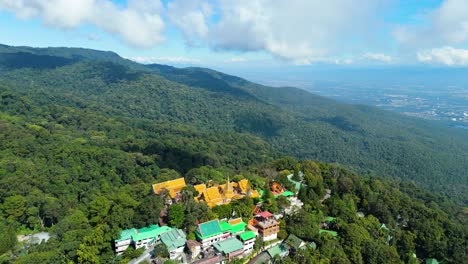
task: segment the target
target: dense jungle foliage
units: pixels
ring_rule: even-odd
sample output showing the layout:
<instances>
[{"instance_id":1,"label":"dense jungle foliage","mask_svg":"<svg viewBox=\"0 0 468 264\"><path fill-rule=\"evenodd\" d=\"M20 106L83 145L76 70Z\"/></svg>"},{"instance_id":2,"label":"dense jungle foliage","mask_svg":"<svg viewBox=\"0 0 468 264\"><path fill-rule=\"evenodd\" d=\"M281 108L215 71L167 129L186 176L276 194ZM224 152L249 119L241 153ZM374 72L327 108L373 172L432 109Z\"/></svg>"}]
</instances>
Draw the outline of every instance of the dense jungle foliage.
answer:
<instances>
[{"instance_id":1,"label":"dense jungle foliage","mask_svg":"<svg viewBox=\"0 0 468 264\"><path fill-rule=\"evenodd\" d=\"M1 46L0 51L0 83L23 95L28 96L45 105L52 102L65 106L76 107L112 116L142 118L158 122L176 122L192 126L203 132L238 132L251 134L265 140L277 154L294 156L303 159L311 159L341 164L366 175L377 175L395 177L413 181L431 189L444 192L460 203L466 204L468 200L468 154L468 131L446 128L435 123L408 117L371 107L346 105L294 88L274 88L255 84L239 78L207 69L197 68L180 69L161 65L142 65L123 59L114 53L82 49L52 48L41 49Z\"/></svg>"},{"instance_id":2,"label":"dense jungle foliage","mask_svg":"<svg viewBox=\"0 0 468 264\"><path fill-rule=\"evenodd\" d=\"M467 150L463 132L455 131L370 108L343 105L293 89L262 88L239 79L203 69L189 69L184 80L175 68L166 68L174 74L162 73L161 66L144 67L121 59L114 54L86 50L13 48L0 46L0 59L0 235L0 263L124 263L135 255L130 252L121 257L114 256L112 243L121 229L157 223L164 200L151 194L151 183L183 176L192 184L212 180L223 182L228 176L235 181L247 177L255 188L262 188L272 179L283 182L287 171L303 170L305 186L298 195L306 204L302 211L282 221L282 238L290 233L318 245L316 250L309 248L282 260L287 263L306 261L310 263L414 263L413 253L420 259L434 257L445 263L465 263L467 247L467 209L453 202L446 194L450 192L457 202L466 204ZM243 217L251 214L253 200L244 200L231 204L231 208L209 208L192 200L193 190L184 191L183 203L170 211L184 214L184 221L170 213L169 221L191 233L196 222L224 216L234 207ZM53 236L48 242L37 245L16 242L16 235L46 230ZM329 228L338 232L338 239L318 234L318 226L327 216L337 216L337 223ZM266 199L271 211L281 211L287 202ZM229 87L204 85L196 79L210 83L213 77ZM349 165L353 170L345 169L340 165L310 161L306 158ZM320 204L325 189L331 189L332 197ZM421 189L419 184L445 191L445 194ZM375 175L413 179L416 183L396 179L380 178ZM297 154L295 158L279 158L288 154ZM379 228L384 222L388 231ZM370 175L360 176L353 171Z\"/></svg>"}]
</instances>

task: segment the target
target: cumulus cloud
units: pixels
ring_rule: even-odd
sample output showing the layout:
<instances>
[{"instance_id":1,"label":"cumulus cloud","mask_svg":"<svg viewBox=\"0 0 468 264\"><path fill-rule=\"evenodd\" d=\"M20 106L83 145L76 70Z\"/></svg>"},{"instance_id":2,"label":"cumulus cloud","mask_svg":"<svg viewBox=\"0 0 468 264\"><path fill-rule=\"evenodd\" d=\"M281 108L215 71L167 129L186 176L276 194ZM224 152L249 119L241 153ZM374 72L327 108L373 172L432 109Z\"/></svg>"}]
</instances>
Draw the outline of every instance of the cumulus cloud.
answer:
<instances>
[{"instance_id":1,"label":"cumulus cloud","mask_svg":"<svg viewBox=\"0 0 468 264\"><path fill-rule=\"evenodd\" d=\"M281 58L292 60L301 64L305 64L319 60L337 51L341 52L348 48L341 44L350 37L357 38L366 34L369 22L372 18L372 12L377 7L374 1L362 0L358 6L354 0L291 0L287 1L277 0L270 1L266 0L242 0L238 1L220 0L221 20L213 29L212 42L218 48L241 50L263 50Z\"/></svg>"},{"instance_id":2,"label":"cumulus cloud","mask_svg":"<svg viewBox=\"0 0 468 264\"><path fill-rule=\"evenodd\" d=\"M366 59L388 63L392 62L393 58L390 56L386 55L382 53L366 53L362 56Z\"/></svg>"},{"instance_id":3,"label":"cumulus cloud","mask_svg":"<svg viewBox=\"0 0 468 264\"><path fill-rule=\"evenodd\" d=\"M91 24L107 32L118 36L130 45L137 47L149 48L162 42L164 38L162 34L164 27L164 23L160 15L162 9L162 5L159 0L129 0L126 6L119 6L109 0L0 0L0 9L6 10L15 13L17 17L22 19L41 18L44 24L64 29L72 29L84 24Z\"/></svg>"},{"instance_id":4,"label":"cumulus cloud","mask_svg":"<svg viewBox=\"0 0 468 264\"><path fill-rule=\"evenodd\" d=\"M307 64L314 61L318 61L335 52L345 50L349 47L342 42L350 37L355 40L366 36L378 4L373 0L361 0L358 6L354 0L285 0L219 0L215 1L199 0L176 0L168 5L170 19L183 30L185 35L191 42L199 40L218 50L265 51L277 57L293 61L300 64Z\"/></svg>"},{"instance_id":5,"label":"cumulus cloud","mask_svg":"<svg viewBox=\"0 0 468 264\"><path fill-rule=\"evenodd\" d=\"M468 41L468 1L464 0L444 0L438 8L427 12L421 15L424 23L420 23L421 25L414 26L404 25L400 25L396 27L393 33L397 41L404 45L411 47L415 47L441 45L455 45L465 43Z\"/></svg>"},{"instance_id":6,"label":"cumulus cloud","mask_svg":"<svg viewBox=\"0 0 468 264\"><path fill-rule=\"evenodd\" d=\"M175 0L168 3L167 8L167 13L169 18L172 23L182 30L183 33L188 44L192 44L195 39L201 39L205 38L209 31L207 19L213 14L212 10L212 6L207 2L198 0Z\"/></svg>"},{"instance_id":7,"label":"cumulus cloud","mask_svg":"<svg viewBox=\"0 0 468 264\"><path fill-rule=\"evenodd\" d=\"M199 64L201 61L198 59L178 56L174 57L152 57L139 56L130 58L129 59L139 63L146 64L151 64L155 63L162 64Z\"/></svg>"},{"instance_id":8,"label":"cumulus cloud","mask_svg":"<svg viewBox=\"0 0 468 264\"><path fill-rule=\"evenodd\" d=\"M428 50L424 50L417 53L417 57L419 61L425 63L442 64L450 66L461 66L468 65L468 50L464 49L458 49L448 46L440 48L436 48Z\"/></svg>"}]
</instances>

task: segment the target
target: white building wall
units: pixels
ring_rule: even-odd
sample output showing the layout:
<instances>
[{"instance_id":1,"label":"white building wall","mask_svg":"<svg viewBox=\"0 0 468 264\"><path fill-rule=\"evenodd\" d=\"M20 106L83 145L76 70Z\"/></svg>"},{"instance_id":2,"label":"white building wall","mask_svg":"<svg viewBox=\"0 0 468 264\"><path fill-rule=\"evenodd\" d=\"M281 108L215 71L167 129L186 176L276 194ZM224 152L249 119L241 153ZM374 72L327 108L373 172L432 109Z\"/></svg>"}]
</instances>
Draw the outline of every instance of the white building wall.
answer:
<instances>
[{"instance_id":1,"label":"white building wall","mask_svg":"<svg viewBox=\"0 0 468 264\"><path fill-rule=\"evenodd\" d=\"M269 241L276 239L277 239L277 233L267 236L263 237L263 240L264 242Z\"/></svg>"},{"instance_id":2,"label":"white building wall","mask_svg":"<svg viewBox=\"0 0 468 264\"><path fill-rule=\"evenodd\" d=\"M170 254L170 259L174 259L172 260L179 258L182 253L183 253L184 249L184 247L180 247L175 250L169 252Z\"/></svg>"},{"instance_id":3,"label":"white building wall","mask_svg":"<svg viewBox=\"0 0 468 264\"><path fill-rule=\"evenodd\" d=\"M243 246L244 251L244 255L248 255L249 254L253 251L255 240L256 239L251 239L244 242L244 248Z\"/></svg>"},{"instance_id":4,"label":"white building wall","mask_svg":"<svg viewBox=\"0 0 468 264\"><path fill-rule=\"evenodd\" d=\"M128 240L123 240L115 243L115 250L117 254L118 255L122 254L130 245L132 241L130 240L132 239L126 239Z\"/></svg>"},{"instance_id":5,"label":"white building wall","mask_svg":"<svg viewBox=\"0 0 468 264\"><path fill-rule=\"evenodd\" d=\"M203 250L209 247L215 243L220 241L223 240L223 234L220 234L203 240L201 242Z\"/></svg>"}]
</instances>

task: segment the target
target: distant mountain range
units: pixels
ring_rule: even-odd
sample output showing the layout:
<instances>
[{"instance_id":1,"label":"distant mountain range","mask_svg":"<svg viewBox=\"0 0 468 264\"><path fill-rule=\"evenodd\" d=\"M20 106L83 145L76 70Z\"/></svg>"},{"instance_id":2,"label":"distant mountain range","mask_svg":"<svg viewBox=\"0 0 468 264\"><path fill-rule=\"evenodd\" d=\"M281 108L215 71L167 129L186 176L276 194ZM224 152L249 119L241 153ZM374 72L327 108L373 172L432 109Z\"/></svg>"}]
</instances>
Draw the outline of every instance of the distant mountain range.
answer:
<instances>
[{"instance_id":1,"label":"distant mountain range","mask_svg":"<svg viewBox=\"0 0 468 264\"><path fill-rule=\"evenodd\" d=\"M289 87L275 88L261 85L205 68L176 68L159 64L143 65L122 58L115 53L76 48L45 48L13 47L0 45L0 87L39 105L51 103L98 113L112 119L126 118L185 125L204 132L223 132L232 133L240 137L252 136L268 143L271 156L286 155L342 164L364 174L379 175L411 180L430 188L444 192L459 202L467 204L468 197L468 130L446 128L436 123L413 118L367 106L346 104L312 94L301 89Z\"/></svg>"}]
</instances>

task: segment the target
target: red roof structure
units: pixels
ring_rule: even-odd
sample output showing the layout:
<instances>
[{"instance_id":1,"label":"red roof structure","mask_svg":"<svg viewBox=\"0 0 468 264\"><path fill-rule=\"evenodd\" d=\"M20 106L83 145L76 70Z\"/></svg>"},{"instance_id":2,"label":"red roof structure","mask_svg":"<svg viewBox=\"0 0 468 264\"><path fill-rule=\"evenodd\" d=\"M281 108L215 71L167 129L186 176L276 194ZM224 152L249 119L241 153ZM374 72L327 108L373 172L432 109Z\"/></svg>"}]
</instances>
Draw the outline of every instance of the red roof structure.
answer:
<instances>
[{"instance_id":1,"label":"red roof structure","mask_svg":"<svg viewBox=\"0 0 468 264\"><path fill-rule=\"evenodd\" d=\"M273 214L267 211L264 211L259 213L256 215L264 218L268 218L273 216Z\"/></svg>"}]
</instances>

